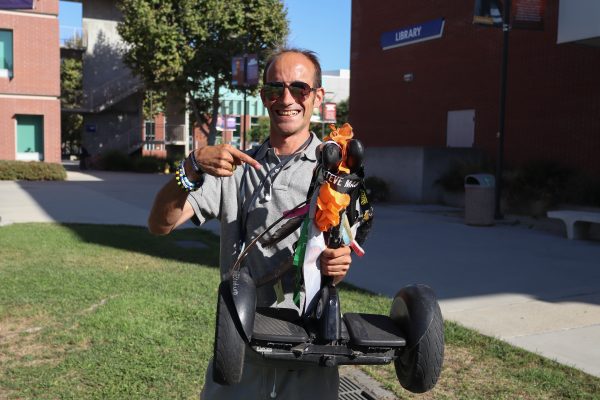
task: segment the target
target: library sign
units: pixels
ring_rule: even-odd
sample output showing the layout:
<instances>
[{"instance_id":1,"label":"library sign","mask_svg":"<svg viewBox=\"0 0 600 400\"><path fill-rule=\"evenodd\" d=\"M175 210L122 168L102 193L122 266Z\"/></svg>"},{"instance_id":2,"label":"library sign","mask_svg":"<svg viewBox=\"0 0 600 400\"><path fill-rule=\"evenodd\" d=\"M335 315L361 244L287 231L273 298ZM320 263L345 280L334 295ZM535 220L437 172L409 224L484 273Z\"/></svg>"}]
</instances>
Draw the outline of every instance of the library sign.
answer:
<instances>
[{"instance_id":1,"label":"library sign","mask_svg":"<svg viewBox=\"0 0 600 400\"><path fill-rule=\"evenodd\" d=\"M419 24L406 27L394 31L382 33L380 41L382 49L385 50L417 43L442 37L445 22L446 21L442 18Z\"/></svg>"}]
</instances>

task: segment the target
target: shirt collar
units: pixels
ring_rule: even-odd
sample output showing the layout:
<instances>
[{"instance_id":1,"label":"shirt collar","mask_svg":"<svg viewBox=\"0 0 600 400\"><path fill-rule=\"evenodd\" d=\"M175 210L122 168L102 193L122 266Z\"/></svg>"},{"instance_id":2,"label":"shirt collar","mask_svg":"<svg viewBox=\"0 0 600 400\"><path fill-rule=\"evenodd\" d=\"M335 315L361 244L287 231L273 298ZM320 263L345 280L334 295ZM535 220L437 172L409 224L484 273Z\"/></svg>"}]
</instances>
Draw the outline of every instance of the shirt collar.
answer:
<instances>
[{"instance_id":1,"label":"shirt collar","mask_svg":"<svg viewBox=\"0 0 600 400\"><path fill-rule=\"evenodd\" d=\"M317 146L321 143L321 141L314 132L310 132L312 137L311 141L307 147L302 153L304 158L312 161L316 161L316 154L315 154ZM253 158L258 161L264 159L267 155L268 151L270 147L268 138L260 147L257 152Z\"/></svg>"}]
</instances>

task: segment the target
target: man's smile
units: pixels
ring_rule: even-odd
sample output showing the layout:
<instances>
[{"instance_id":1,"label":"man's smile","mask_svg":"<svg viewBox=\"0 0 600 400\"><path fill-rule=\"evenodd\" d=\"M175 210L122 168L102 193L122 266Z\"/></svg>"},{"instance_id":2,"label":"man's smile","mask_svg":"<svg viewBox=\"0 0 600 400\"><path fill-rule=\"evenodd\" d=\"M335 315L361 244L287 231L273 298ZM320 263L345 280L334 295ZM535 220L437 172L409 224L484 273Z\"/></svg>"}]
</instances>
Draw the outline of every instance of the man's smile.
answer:
<instances>
[{"instance_id":1,"label":"man's smile","mask_svg":"<svg viewBox=\"0 0 600 400\"><path fill-rule=\"evenodd\" d=\"M295 116L299 114L301 112L298 110L277 110L276 113L280 116Z\"/></svg>"}]
</instances>

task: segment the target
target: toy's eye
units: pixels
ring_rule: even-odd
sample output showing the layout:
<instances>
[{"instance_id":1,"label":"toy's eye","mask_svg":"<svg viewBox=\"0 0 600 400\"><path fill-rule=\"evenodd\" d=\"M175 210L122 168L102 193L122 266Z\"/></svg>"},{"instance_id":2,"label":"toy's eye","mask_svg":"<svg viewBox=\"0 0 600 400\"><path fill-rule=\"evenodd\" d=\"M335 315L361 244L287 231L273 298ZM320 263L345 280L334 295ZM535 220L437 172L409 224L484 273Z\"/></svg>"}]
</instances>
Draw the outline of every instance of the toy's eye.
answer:
<instances>
[{"instance_id":1,"label":"toy's eye","mask_svg":"<svg viewBox=\"0 0 600 400\"><path fill-rule=\"evenodd\" d=\"M336 143L328 142L330 143L325 143L321 152L321 162L324 169L331 172L336 172L338 166L341 161L342 155L341 149Z\"/></svg>"},{"instance_id":2,"label":"toy's eye","mask_svg":"<svg viewBox=\"0 0 600 400\"><path fill-rule=\"evenodd\" d=\"M357 172L362 167L364 158L364 148L362 144L359 140L351 139L348 143L346 149L347 154L346 159L346 164L352 173Z\"/></svg>"}]
</instances>

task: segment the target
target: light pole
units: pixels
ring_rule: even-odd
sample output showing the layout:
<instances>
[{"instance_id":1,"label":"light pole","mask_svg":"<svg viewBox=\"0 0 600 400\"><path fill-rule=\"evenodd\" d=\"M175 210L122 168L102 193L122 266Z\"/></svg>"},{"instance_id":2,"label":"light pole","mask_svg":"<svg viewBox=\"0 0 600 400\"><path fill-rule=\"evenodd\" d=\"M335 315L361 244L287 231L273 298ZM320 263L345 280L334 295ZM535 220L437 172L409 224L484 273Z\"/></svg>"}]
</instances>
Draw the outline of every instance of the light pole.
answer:
<instances>
[{"instance_id":1,"label":"light pole","mask_svg":"<svg viewBox=\"0 0 600 400\"><path fill-rule=\"evenodd\" d=\"M504 163L504 141L505 125L506 103L506 98L508 63L508 52L510 25L510 20L511 0L505 0L503 20L503 44L502 61L501 84L500 96L499 119L499 129L497 135L498 140L495 195L495 219L504 219L501 210L502 178Z\"/></svg>"}]
</instances>

